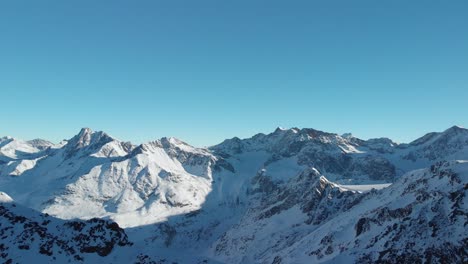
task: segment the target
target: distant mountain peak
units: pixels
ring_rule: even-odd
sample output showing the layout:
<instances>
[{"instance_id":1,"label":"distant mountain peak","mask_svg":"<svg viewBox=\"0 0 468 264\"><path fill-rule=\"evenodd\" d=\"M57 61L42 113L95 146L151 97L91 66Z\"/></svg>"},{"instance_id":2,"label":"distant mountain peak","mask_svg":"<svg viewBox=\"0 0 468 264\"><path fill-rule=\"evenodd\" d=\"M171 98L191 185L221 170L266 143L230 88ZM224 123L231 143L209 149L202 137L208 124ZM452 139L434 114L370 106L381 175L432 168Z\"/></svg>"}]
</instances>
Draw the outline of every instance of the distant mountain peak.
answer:
<instances>
[{"instance_id":1,"label":"distant mountain peak","mask_svg":"<svg viewBox=\"0 0 468 264\"><path fill-rule=\"evenodd\" d=\"M90 141L93 137L100 138L104 137L109 139L116 140L110 136L106 133L102 131L93 131L92 129L88 128L82 128L80 131L74 138L76 138L82 141Z\"/></svg>"},{"instance_id":2,"label":"distant mountain peak","mask_svg":"<svg viewBox=\"0 0 468 264\"><path fill-rule=\"evenodd\" d=\"M443 133L449 133L458 132L456 133L461 132L468 132L468 129L466 129L460 126L455 125L442 132Z\"/></svg>"},{"instance_id":3,"label":"distant mountain peak","mask_svg":"<svg viewBox=\"0 0 468 264\"><path fill-rule=\"evenodd\" d=\"M81 129L79 133L79 135L85 134L89 134L93 132L92 129L88 128L89 127L85 127Z\"/></svg>"},{"instance_id":4,"label":"distant mountain peak","mask_svg":"<svg viewBox=\"0 0 468 264\"><path fill-rule=\"evenodd\" d=\"M181 144L190 146L189 145L189 144L177 138L173 137L164 137L159 140L163 143L166 143L174 145L178 145Z\"/></svg>"},{"instance_id":5,"label":"distant mountain peak","mask_svg":"<svg viewBox=\"0 0 468 264\"><path fill-rule=\"evenodd\" d=\"M306 128L278 128L265 134L261 133L246 139L232 138L208 149L194 147L175 137L166 137L136 146L113 138L105 133L85 128L64 143L43 149L38 148L49 143L44 140L0 142L0 190L9 193L14 200L0 191L0 232L6 234L0 242L0 259L22 263L32 259L38 262L131 263L203 263L227 263L291 263L380 262L375 258L398 259L401 254L413 254L416 245L419 251L443 248L445 262L459 263L466 237L463 227L465 219L463 203L466 193L468 165L442 162L468 159L468 130L455 125L443 132L434 132L412 144L398 144L386 138L364 139ZM130 238L136 238L133 247L119 226L128 228ZM90 253L94 251L103 256L115 249L111 257L98 259ZM67 219L83 218L90 221L62 221L51 216ZM29 206L48 214L38 214L19 205ZM408 262L417 259L408 255L401 261ZM181 248L189 250L178 260ZM440 251L428 251L431 258ZM115 220L117 224L95 217ZM71 248L77 252L71 254L65 251ZM28 259L16 258L27 255Z\"/></svg>"},{"instance_id":6,"label":"distant mountain peak","mask_svg":"<svg viewBox=\"0 0 468 264\"><path fill-rule=\"evenodd\" d=\"M5 137L1 137L0 140L0 141L3 140L14 140L14 138L10 136L3 136Z\"/></svg>"},{"instance_id":7,"label":"distant mountain peak","mask_svg":"<svg viewBox=\"0 0 468 264\"><path fill-rule=\"evenodd\" d=\"M107 134L101 131L94 132L89 128L82 128L78 134L69 140L67 142L66 147L67 151L66 152L66 156L69 157L73 156L78 151L82 149L90 149L91 151L95 151L99 149L108 143L115 141L119 144L121 142L113 138Z\"/></svg>"},{"instance_id":8,"label":"distant mountain peak","mask_svg":"<svg viewBox=\"0 0 468 264\"><path fill-rule=\"evenodd\" d=\"M274 133L276 133L288 130L289 129L284 128L280 126L279 126L275 129Z\"/></svg>"}]
</instances>

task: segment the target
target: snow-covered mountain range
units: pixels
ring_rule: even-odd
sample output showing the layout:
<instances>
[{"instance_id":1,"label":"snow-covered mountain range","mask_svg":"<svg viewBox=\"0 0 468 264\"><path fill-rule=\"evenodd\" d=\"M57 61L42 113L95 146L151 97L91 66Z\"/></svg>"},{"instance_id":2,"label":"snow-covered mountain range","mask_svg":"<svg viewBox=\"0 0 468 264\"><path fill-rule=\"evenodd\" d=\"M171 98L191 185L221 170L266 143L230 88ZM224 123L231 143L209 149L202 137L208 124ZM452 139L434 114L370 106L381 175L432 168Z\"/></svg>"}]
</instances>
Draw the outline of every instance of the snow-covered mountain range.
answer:
<instances>
[{"instance_id":1,"label":"snow-covered mountain range","mask_svg":"<svg viewBox=\"0 0 468 264\"><path fill-rule=\"evenodd\" d=\"M467 262L468 230L468 213L466 199L468 180L468 130L455 126L441 132L428 134L408 144L399 144L387 138L361 140L349 134L341 135L310 129L279 129L269 134L259 134L247 139L232 138L210 148L197 148L175 138L164 138L137 146L114 138L103 132L94 132L86 127L70 139L57 144L40 139L24 141L8 137L0 138L0 189L1 193L0 216L0 255L5 262L27 263L36 256L44 262L62 262L145 263L346 263L459 262ZM48 247L48 254L40 253L43 247Z\"/></svg>"}]
</instances>

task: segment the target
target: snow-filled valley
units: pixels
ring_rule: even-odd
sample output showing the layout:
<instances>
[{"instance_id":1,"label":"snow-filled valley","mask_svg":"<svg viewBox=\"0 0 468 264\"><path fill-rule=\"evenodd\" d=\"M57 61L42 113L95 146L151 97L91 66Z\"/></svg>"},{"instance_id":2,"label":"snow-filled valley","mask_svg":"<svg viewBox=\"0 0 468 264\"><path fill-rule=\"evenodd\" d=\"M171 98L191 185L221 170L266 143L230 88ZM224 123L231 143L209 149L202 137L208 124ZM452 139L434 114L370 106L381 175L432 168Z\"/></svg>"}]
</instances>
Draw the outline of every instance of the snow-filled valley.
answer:
<instances>
[{"instance_id":1,"label":"snow-filled valley","mask_svg":"<svg viewBox=\"0 0 468 264\"><path fill-rule=\"evenodd\" d=\"M196 148L176 138L164 138L139 145L121 141L105 133L85 128L68 140L56 144L40 139L25 141L9 137L0 138L0 260L9 263L62 263L66 262L103 263L415 263L462 263L468 261L468 215L466 194L468 187L468 130L455 126L441 132L430 133L408 144L400 144L386 138L363 140L348 134L342 136L312 129L278 129L269 134L259 134L247 139L232 138L210 148Z\"/></svg>"}]
</instances>

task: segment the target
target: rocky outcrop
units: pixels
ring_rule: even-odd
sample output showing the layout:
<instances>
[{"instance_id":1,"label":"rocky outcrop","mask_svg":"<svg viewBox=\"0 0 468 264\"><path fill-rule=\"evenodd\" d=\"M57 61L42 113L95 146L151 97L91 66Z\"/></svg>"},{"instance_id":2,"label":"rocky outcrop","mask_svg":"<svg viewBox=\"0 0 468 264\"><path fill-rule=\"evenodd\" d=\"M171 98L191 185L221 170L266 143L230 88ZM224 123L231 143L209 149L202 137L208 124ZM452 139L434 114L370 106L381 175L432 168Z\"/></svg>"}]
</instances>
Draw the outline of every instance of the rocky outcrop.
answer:
<instances>
[{"instance_id":1,"label":"rocky outcrop","mask_svg":"<svg viewBox=\"0 0 468 264\"><path fill-rule=\"evenodd\" d=\"M447 162L441 161L426 169L408 173L391 186L381 190L373 190L363 193L351 191L329 181L314 169L308 169L286 183L273 185L268 179L265 171L257 175L255 184L257 192L252 192L257 198L241 222L223 235L213 247L214 253L222 261L233 263L240 263L246 260L258 263L300 263L304 262L319 263L323 262L330 263L345 261L351 263L464 263L468 259L467 244L468 207L465 202L468 183L468 162ZM249 258L236 258L233 252L238 252Z\"/></svg>"},{"instance_id":2,"label":"rocky outcrop","mask_svg":"<svg viewBox=\"0 0 468 264\"><path fill-rule=\"evenodd\" d=\"M0 258L4 261L25 262L29 259L40 259L47 260L47 262L68 260L74 262L81 262L86 260L89 254L96 254L102 257L109 255L115 249L121 247L131 246L132 244L128 239L123 229L119 227L117 223L106 220L98 219L93 219L86 221L65 221L54 218L46 214L37 213L30 209L25 208L10 201L0 203Z\"/></svg>"}]
</instances>

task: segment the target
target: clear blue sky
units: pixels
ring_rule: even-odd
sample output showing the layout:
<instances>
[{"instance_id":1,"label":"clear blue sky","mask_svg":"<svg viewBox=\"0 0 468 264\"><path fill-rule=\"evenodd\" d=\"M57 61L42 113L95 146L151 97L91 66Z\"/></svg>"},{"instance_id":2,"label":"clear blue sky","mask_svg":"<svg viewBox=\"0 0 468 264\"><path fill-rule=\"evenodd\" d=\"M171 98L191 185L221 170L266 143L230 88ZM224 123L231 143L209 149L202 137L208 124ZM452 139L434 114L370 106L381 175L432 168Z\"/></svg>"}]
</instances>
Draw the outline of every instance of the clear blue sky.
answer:
<instances>
[{"instance_id":1,"label":"clear blue sky","mask_svg":"<svg viewBox=\"0 0 468 264\"><path fill-rule=\"evenodd\" d=\"M212 145L232 136L247 137L259 132L271 132L277 127L310 127L336 133L350 132L361 138L386 136L401 142L410 141L430 131L439 131L455 124L468 127L468 1L199 1L26 1L0 1L0 85L2 120L0 135L9 135L25 139L39 137L56 141L73 136L82 127L103 130L120 139L139 143L165 136L175 136L197 146Z\"/></svg>"}]
</instances>

